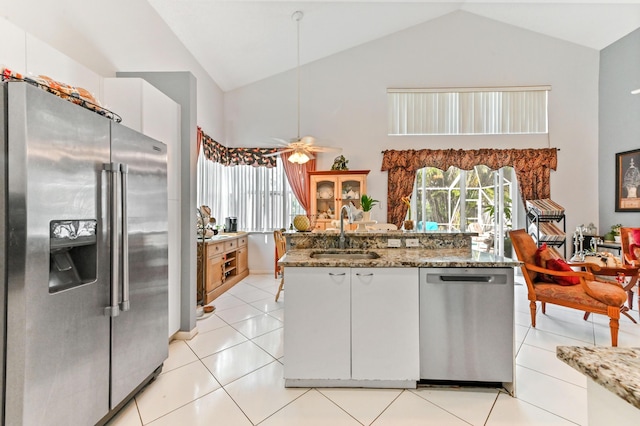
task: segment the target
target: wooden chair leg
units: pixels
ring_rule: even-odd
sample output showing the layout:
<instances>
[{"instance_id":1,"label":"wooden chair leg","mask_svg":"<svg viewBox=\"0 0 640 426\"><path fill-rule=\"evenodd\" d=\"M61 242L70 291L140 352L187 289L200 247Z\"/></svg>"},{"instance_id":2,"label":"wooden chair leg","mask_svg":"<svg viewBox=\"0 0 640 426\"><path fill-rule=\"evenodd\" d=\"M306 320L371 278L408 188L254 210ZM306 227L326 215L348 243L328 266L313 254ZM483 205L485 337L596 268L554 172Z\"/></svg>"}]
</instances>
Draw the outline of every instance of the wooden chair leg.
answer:
<instances>
[{"instance_id":1,"label":"wooden chair leg","mask_svg":"<svg viewBox=\"0 0 640 426\"><path fill-rule=\"evenodd\" d=\"M611 343L613 347L617 347L618 343L618 339L619 321L618 319L611 318L610 321L611 339Z\"/></svg>"},{"instance_id":2,"label":"wooden chair leg","mask_svg":"<svg viewBox=\"0 0 640 426\"><path fill-rule=\"evenodd\" d=\"M279 298L280 293L283 289L284 277L283 277L280 282L277 293L275 297L275 301L277 302Z\"/></svg>"},{"instance_id":3,"label":"wooden chair leg","mask_svg":"<svg viewBox=\"0 0 640 426\"><path fill-rule=\"evenodd\" d=\"M609 321L611 336L611 344L613 347L617 347L618 343L619 319L620 315L620 308L613 307L609 306L607 310L609 311L607 313L610 318L610 323Z\"/></svg>"},{"instance_id":4,"label":"wooden chair leg","mask_svg":"<svg viewBox=\"0 0 640 426\"><path fill-rule=\"evenodd\" d=\"M275 256L274 265L274 278L276 278L277 279L279 271L278 263L277 248L275 249L274 258Z\"/></svg>"},{"instance_id":5,"label":"wooden chair leg","mask_svg":"<svg viewBox=\"0 0 640 426\"><path fill-rule=\"evenodd\" d=\"M537 311L536 302L534 301L530 301L530 305L531 319L532 327L536 328L536 309Z\"/></svg>"},{"instance_id":6,"label":"wooden chair leg","mask_svg":"<svg viewBox=\"0 0 640 426\"><path fill-rule=\"evenodd\" d=\"M541 309L543 314L546 314L546 304L545 302L541 302Z\"/></svg>"},{"instance_id":7,"label":"wooden chair leg","mask_svg":"<svg viewBox=\"0 0 640 426\"><path fill-rule=\"evenodd\" d=\"M625 315L627 317L635 324L637 324L637 321L629 314L627 309L623 310L621 310L621 314Z\"/></svg>"},{"instance_id":8,"label":"wooden chair leg","mask_svg":"<svg viewBox=\"0 0 640 426\"><path fill-rule=\"evenodd\" d=\"M633 290L629 290L627 291L628 301L628 305L630 310L633 309ZM638 296L639 298L639 304L640 302L640 291Z\"/></svg>"}]
</instances>

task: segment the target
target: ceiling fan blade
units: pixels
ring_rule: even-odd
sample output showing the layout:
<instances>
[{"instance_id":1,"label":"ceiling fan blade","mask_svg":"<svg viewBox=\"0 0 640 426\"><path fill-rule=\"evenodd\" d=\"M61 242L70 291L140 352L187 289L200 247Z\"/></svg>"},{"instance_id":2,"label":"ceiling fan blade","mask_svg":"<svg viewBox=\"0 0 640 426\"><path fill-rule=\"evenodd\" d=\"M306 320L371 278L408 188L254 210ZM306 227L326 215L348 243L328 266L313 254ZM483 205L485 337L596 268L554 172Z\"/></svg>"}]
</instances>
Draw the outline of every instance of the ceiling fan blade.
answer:
<instances>
[{"instance_id":1,"label":"ceiling fan blade","mask_svg":"<svg viewBox=\"0 0 640 426\"><path fill-rule=\"evenodd\" d=\"M271 139L275 141L279 144L283 146L288 146L290 143L291 142L281 138L272 137Z\"/></svg>"},{"instance_id":2,"label":"ceiling fan blade","mask_svg":"<svg viewBox=\"0 0 640 426\"><path fill-rule=\"evenodd\" d=\"M312 146L308 148L308 149L314 152L341 152L343 148L336 147L316 146Z\"/></svg>"},{"instance_id":3,"label":"ceiling fan blade","mask_svg":"<svg viewBox=\"0 0 640 426\"><path fill-rule=\"evenodd\" d=\"M281 155L281 152L277 152L273 153L267 154L262 154L262 157L272 157L276 156Z\"/></svg>"},{"instance_id":4,"label":"ceiling fan blade","mask_svg":"<svg viewBox=\"0 0 640 426\"><path fill-rule=\"evenodd\" d=\"M268 157L277 156L287 152L291 152L295 150L292 148L288 149L285 149L279 150L276 152L268 154L263 154L262 157Z\"/></svg>"}]
</instances>

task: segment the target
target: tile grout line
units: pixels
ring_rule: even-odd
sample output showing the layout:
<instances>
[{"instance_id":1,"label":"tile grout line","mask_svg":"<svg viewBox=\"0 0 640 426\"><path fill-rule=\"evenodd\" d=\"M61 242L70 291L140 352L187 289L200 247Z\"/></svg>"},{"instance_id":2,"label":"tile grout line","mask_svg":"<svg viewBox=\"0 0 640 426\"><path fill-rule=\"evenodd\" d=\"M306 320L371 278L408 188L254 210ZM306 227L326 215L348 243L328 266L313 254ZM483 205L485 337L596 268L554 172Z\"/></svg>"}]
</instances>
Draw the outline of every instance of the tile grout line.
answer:
<instances>
[{"instance_id":1,"label":"tile grout line","mask_svg":"<svg viewBox=\"0 0 640 426\"><path fill-rule=\"evenodd\" d=\"M354 419L355 421L364 426L366 426L345 409L336 402L326 395L319 389L317 388L312 388L314 389L323 397L345 413L350 417Z\"/></svg>"},{"instance_id":2,"label":"tile grout line","mask_svg":"<svg viewBox=\"0 0 640 426\"><path fill-rule=\"evenodd\" d=\"M223 388L223 386L208 369L199 357L198 360L184 365L190 365L196 362L200 362L205 368L209 373L214 380L218 383L219 387L196 398L181 405L170 411L165 413L158 417L153 419L147 423L143 423L141 414L138 408L138 412L142 425L145 426L154 422L188 405L193 403L198 400L218 390ZM137 395L136 397L136 409L137 407ZM170 370L172 371L178 370L178 369Z\"/></svg>"},{"instance_id":3,"label":"tile grout line","mask_svg":"<svg viewBox=\"0 0 640 426\"><path fill-rule=\"evenodd\" d=\"M255 426L265 422L267 420L279 412L299 399L303 396L310 392L310 391L314 389L315 388L307 388L307 390L280 408L257 423L251 423Z\"/></svg>"},{"instance_id":4,"label":"tile grout line","mask_svg":"<svg viewBox=\"0 0 640 426\"><path fill-rule=\"evenodd\" d=\"M473 425L456 414L443 407L428 399L415 392L412 392L412 390L408 390L408 392L410 392L414 395L421 399L451 415L456 418L465 423L469 424L473 426Z\"/></svg>"},{"instance_id":5,"label":"tile grout line","mask_svg":"<svg viewBox=\"0 0 640 426\"><path fill-rule=\"evenodd\" d=\"M389 408L397 400L398 400L403 393L406 392L406 389L402 389L400 393L376 416L370 424L369 426L374 424Z\"/></svg>"},{"instance_id":6,"label":"tile grout line","mask_svg":"<svg viewBox=\"0 0 640 426\"><path fill-rule=\"evenodd\" d=\"M530 371L562 382L583 390L586 390L587 388L561 378L548 374L542 372L526 366L520 365L522 364L517 364L518 367L529 370Z\"/></svg>"}]
</instances>

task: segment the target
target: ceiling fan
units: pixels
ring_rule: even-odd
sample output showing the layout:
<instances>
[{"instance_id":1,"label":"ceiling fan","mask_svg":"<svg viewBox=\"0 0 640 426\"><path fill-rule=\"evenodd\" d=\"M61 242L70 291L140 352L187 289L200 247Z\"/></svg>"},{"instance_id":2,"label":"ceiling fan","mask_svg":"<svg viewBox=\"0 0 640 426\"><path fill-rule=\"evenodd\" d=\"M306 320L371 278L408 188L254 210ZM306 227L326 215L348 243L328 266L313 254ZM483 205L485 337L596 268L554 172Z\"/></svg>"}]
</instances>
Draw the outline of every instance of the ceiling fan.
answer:
<instances>
[{"instance_id":1,"label":"ceiling fan","mask_svg":"<svg viewBox=\"0 0 640 426\"><path fill-rule=\"evenodd\" d=\"M300 137L300 22L304 15L302 11L297 11L292 14L292 20L296 21L297 25L297 137L287 141L283 139L273 138L285 147L274 153L262 155L266 157L281 155L284 153L292 152L287 161L294 163L303 164L311 159L315 158L313 154L317 152L340 152L341 148L319 146L315 144L315 138L311 136Z\"/></svg>"}]
</instances>

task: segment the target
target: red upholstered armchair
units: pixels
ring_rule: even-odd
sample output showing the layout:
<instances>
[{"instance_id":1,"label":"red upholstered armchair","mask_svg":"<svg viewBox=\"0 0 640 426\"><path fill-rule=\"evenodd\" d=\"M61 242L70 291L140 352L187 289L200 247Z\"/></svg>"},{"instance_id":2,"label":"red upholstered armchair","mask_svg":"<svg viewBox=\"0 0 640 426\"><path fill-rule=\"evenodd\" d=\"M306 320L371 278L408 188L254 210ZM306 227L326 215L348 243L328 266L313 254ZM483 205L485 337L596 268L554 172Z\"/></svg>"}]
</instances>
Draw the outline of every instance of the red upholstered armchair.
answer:
<instances>
[{"instance_id":1,"label":"red upholstered armchair","mask_svg":"<svg viewBox=\"0 0 640 426\"><path fill-rule=\"evenodd\" d=\"M626 292L618 284L595 281L593 275L589 272L561 271L544 268L536 265L535 257L538 248L531 236L524 229L510 231L510 236L517 258L523 263L521 267L528 291L528 298L530 302L531 322L534 328L536 324L536 315L537 307L536 302L541 301L542 314L546 314L546 304L550 303L576 309L581 311L606 315L610 318L611 345L617 347L620 312L623 305L627 298ZM563 276L565 282L577 279L577 285L561 285L547 280Z\"/></svg>"}]
</instances>

